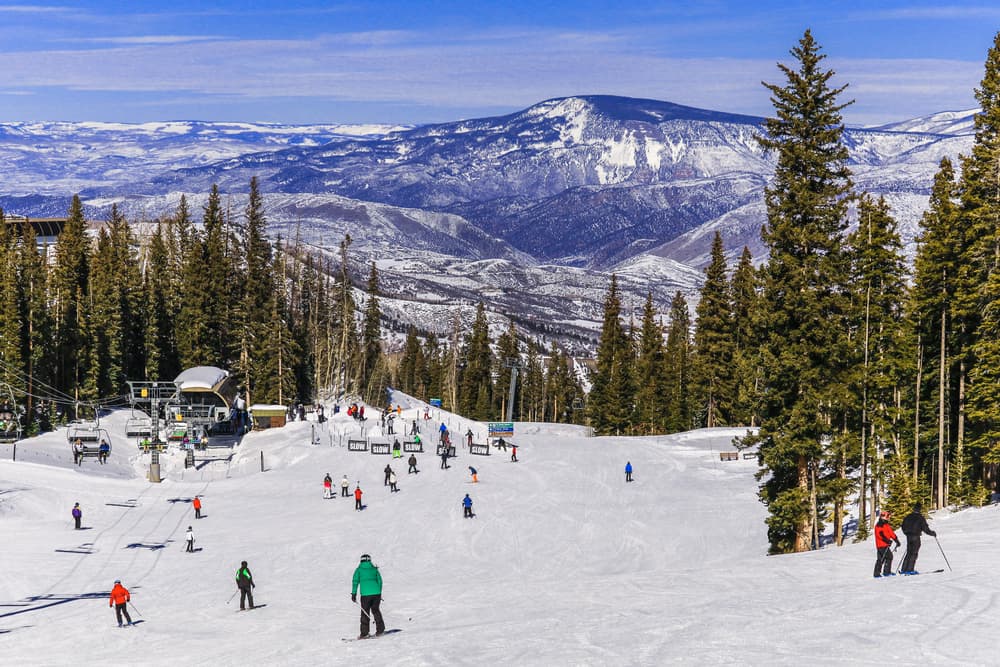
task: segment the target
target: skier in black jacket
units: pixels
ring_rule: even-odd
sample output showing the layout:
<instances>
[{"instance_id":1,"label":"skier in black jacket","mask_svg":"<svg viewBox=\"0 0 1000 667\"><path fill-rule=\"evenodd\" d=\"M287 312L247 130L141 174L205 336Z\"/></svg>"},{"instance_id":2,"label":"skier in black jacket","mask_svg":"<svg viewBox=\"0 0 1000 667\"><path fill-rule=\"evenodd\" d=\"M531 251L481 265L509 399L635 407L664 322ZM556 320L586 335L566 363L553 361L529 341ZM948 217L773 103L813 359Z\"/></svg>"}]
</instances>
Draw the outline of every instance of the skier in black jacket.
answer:
<instances>
[{"instance_id":1,"label":"skier in black jacket","mask_svg":"<svg viewBox=\"0 0 1000 667\"><path fill-rule=\"evenodd\" d=\"M249 569L246 561L242 561L240 567L236 573L236 581L240 594L240 609L245 610L247 601L249 604L249 608L254 610L255 606L253 600L252 590L255 586L252 575Z\"/></svg>"},{"instance_id":2,"label":"skier in black jacket","mask_svg":"<svg viewBox=\"0 0 1000 667\"><path fill-rule=\"evenodd\" d=\"M926 520L921 512L922 507L919 502L914 505L914 510L904 518L900 528L907 538L907 550L901 568L901 574L916 574L915 565L921 545L921 532L936 537L936 532L930 529Z\"/></svg>"}]
</instances>

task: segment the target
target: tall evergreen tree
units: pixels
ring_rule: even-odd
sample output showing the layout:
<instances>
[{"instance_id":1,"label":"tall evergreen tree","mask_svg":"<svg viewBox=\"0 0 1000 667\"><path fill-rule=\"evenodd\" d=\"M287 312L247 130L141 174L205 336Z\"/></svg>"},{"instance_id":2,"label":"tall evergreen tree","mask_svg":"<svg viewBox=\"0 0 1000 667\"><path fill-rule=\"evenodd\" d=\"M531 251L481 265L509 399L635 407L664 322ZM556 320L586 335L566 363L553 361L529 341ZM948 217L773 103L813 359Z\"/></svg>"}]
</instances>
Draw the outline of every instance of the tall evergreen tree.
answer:
<instances>
[{"instance_id":1,"label":"tall evergreen tree","mask_svg":"<svg viewBox=\"0 0 1000 667\"><path fill-rule=\"evenodd\" d=\"M488 323L483 302L478 302L475 319L463 350L466 364L461 376L458 403L461 413L474 419L487 420L491 418L490 410L492 405L493 391L492 371L493 367L493 357L490 345Z\"/></svg>"},{"instance_id":2,"label":"tall evergreen tree","mask_svg":"<svg viewBox=\"0 0 1000 667\"><path fill-rule=\"evenodd\" d=\"M638 356L635 366L636 387L635 412L632 421L640 434L662 433L665 431L668 411L666 398L668 394L666 383L664 355L664 331L658 320L651 291L645 301L638 343Z\"/></svg>"},{"instance_id":3,"label":"tall evergreen tree","mask_svg":"<svg viewBox=\"0 0 1000 667\"><path fill-rule=\"evenodd\" d=\"M824 450L845 407L837 403L847 357L844 337L845 327L847 264L843 241L851 185L841 112L845 105L837 103L845 87L831 88L829 82L835 72L822 68L823 55L809 30L791 51L798 68L778 64L787 81L784 86L764 83L770 93L776 116L766 120L761 147L777 154L775 177L765 192L768 220L762 236L771 254L765 272L763 301L767 334L763 344L766 388L758 443L763 465L761 497L769 509L768 534L773 552L801 551L818 545L818 477L824 464Z\"/></svg>"},{"instance_id":4,"label":"tall evergreen tree","mask_svg":"<svg viewBox=\"0 0 1000 667\"><path fill-rule=\"evenodd\" d=\"M374 393L371 380L375 376L377 368L383 355L381 341L381 314L378 297L379 293L379 282L378 273L374 262L372 262L366 288L367 296L361 328L361 384L366 400L378 403L383 397Z\"/></svg>"},{"instance_id":5,"label":"tall evergreen tree","mask_svg":"<svg viewBox=\"0 0 1000 667\"><path fill-rule=\"evenodd\" d=\"M760 310L757 272L753 265L749 249L745 246L733 274L730 286L733 309L732 319L733 333L733 395L732 420L733 424L755 426L759 423L760 407L761 360L757 322Z\"/></svg>"},{"instance_id":6,"label":"tall evergreen tree","mask_svg":"<svg viewBox=\"0 0 1000 667\"><path fill-rule=\"evenodd\" d=\"M634 350L621 321L621 297L616 274L612 274L608 291L604 302L603 321L588 401L588 419L596 434L602 435L626 433L630 429L634 398L632 374L634 370Z\"/></svg>"},{"instance_id":7,"label":"tall evergreen tree","mask_svg":"<svg viewBox=\"0 0 1000 667\"><path fill-rule=\"evenodd\" d=\"M734 400L733 371L733 361L735 349L733 316L722 237L717 231L712 242L710 263L706 269L706 278L701 290L699 302L696 309L696 326L694 334L694 356L692 364L692 390L699 420L706 428L730 423Z\"/></svg>"},{"instance_id":8,"label":"tall evergreen tree","mask_svg":"<svg viewBox=\"0 0 1000 667\"><path fill-rule=\"evenodd\" d=\"M689 430L694 427L694 420L690 389L692 370L690 330L691 326L688 304L682 293L678 291L672 300L669 315L669 323L664 358L664 368L666 391L666 432L677 432Z\"/></svg>"},{"instance_id":9,"label":"tall evergreen tree","mask_svg":"<svg viewBox=\"0 0 1000 667\"><path fill-rule=\"evenodd\" d=\"M83 365L87 357L83 329L84 305L82 301L88 290L91 245L86 234L86 224L80 199L75 195L72 200L66 223L56 242L55 259L51 284L52 298L51 302L54 324L53 350L55 358L56 387L61 391L73 394L82 384L86 370Z\"/></svg>"}]
</instances>

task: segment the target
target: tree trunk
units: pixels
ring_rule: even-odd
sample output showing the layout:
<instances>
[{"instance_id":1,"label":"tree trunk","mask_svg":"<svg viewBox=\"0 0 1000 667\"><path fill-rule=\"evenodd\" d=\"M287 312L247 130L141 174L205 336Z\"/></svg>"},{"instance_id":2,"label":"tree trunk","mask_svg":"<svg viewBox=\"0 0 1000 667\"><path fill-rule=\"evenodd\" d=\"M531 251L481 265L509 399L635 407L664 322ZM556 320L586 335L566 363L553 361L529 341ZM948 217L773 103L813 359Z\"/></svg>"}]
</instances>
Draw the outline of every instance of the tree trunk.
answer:
<instances>
[{"instance_id":1,"label":"tree trunk","mask_svg":"<svg viewBox=\"0 0 1000 667\"><path fill-rule=\"evenodd\" d=\"M810 544L813 531L813 513L811 507L810 511L802 518L796 531L796 543L794 549L795 552L802 552L811 550ZM808 463L804 455L800 455L797 464L797 486L801 489L807 492L811 504L814 503L813 492L810 483L810 472Z\"/></svg>"},{"instance_id":2,"label":"tree trunk","mask_svg":"<svg viewBox=\"0 0 1000 667\"><path fill-rule=\"evenodd\" d=\"M915 486L918 480L919 464L920 413L921 392L922 374L922 341L918 334L917 349L917 370L915 390L914 433L913 468L913 482Z\"/></svg>"}]
</instances>

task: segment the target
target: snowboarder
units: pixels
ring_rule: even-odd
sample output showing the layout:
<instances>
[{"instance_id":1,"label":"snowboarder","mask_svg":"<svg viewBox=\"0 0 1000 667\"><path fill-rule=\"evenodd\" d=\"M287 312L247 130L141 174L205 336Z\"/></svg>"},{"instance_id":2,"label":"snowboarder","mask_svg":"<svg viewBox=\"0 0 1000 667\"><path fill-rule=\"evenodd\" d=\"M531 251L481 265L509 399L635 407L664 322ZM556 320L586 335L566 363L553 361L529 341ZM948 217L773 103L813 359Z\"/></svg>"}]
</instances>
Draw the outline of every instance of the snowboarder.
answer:
<instances>
[{"instance_id":1,"label":"snowboarder","mask_svg":"<svg viewBox=\"0 0 1000 667\"><path fill-rule=\"evenodd\" d=\"M632 474L633 470L630 461L626 463L625 470L626 478L626 482L630 482L634 480L632 480Z\"/></svg>"},{"instance_id":2,"label":"snowboarder","mask_svg":"<svg viewBox=\"0 0 1000 667\"><path fill-rule=\"evenodd\" d=\"M81 529L82 514L82 510L78 502L75 503L71 513L74 519L75 523L75 529Z\"/></svg>"},{"instance_id":3,"label":"snowboarder","mask_svg":"<svg viewBox=\"0 0 1000 667\"><path fill-rule=\"evenodd\" d=\"M342 497L349 497L349 483L348 479L345 474L342 479L341 484L342 494L341 492Z\"/></svg>"},{"instance_id":4,"label":"snowboarder","mask_svg":"<svg viewBox=\"0 0 1000 667\"><path fill-rule=\"evenodd\" d=\"M474 515L472 509L472 500L468 493L466 494L462 501L462 503L464 510L464 518L472 518Z\"/></svg>"},{"instance_id":5,"label":"snowboarder","mask_svg":"<svg viewBox=\"0 0 1000 667\"><path fill-rule=\"evenodd\" d=\"M473 467L469 466L469 470L471 475L472 483L477 483L478 481L477 470Z\"/></svg>"},{"instance_id":6,"label":"snowboarder","mask_svg":"<svg viewBox=\"0 0 1000 667\"><path fill-rule=\"evenodd\" d=\"M328 499L332 498L332 479L329 473L327 473L324 479L323 486L324 484L324 499Z\"/></svg>"},{"instance_id":7,"label":"snowboarder","mask_svg":"<svg viewBox=\"0 0 1000 667\"><path fill-rule=\"evenodd\" d=\"M391 492L398 492L399 490L396 485L397 483L397 478L394 471L390 473L389 480L389 487Z\"/></svg>"},{"instance_id":8,"label":"snowboarder","mask_svg":"<svg viewBox=\"0 0 1000 667\"><path fill-rule=\"evenodd\" d=\"M132 626L132 621L125 605L130 601L130 593L121 583L120 579L116 579L110 594L109 607L114 607L116 615L118 627L123 627L122 615L124 617L128 626Z\"/></svg>"},{"instance_id":9,"label":"snowboarder","mask_svg":"<svg viewBox=\"0 0 1000 667\"><path fill-rule=\"evenodd\" d=\"M194 540L193 527L189 526L186 533L186 541L187 543L185 551L189 553L194 553Z\"/></svg>"},{"instance_id":10,"label":"snowboarder","mask_svg":"<svg viewBox=\"0 0 1000 667\"><path fill-rule=\"evenodd\" d=\"M511 451L511 460L512 462L516 462L518 461L517 456L517 446L512 444Z\"/></svg>"},{"instance_id":11,"label":"snowboarder","mask_svg":"<svg viewBox=\"0 0 1000 667\"><path fill-rule=\"evenodd\" d=\"M99 447L99 452L98 457L99 463L104 464L106 463L110 452L110 446L105 440L101 440Z\"/></svg>"},{"instance_id":12,"label":"snowboarder","mask_svg":"<svg viewBox=\"0 0 1000 667\"><path fill-rule=\"evenodd\" d=\"M414 453L413 455L412 453L408 460L409 469L408 470L408 474L415 474L419 472L416 467L417 463L417 460Z\"/></svg>"},{"instance_id":13,"label":"snowboarder","mask_svg":"<svg viewBox=\"0 0 1000 667\"><path fill-rule=\"evenodd\" d=\"M447 462L448 456L448 452L447 447L442 447L441 454L441 464L440 469L446 469L450 468Z\"/></svg>"},{"instance_id":14,"label":"snowboarder","mask_svg":"<svg viewBox=\"0 0 1000 667\"><path fill-rule=\"evenodd\" d=\"M196 495L193 500L192 504L195 511L195 519L199 519L203 517L201 517L201 512L202 504L199 496Z\"/></svg>"},{"instance_id":15,"label":"snowboarder","mask_svg":"<svg viewBox=\"0 0 1000 667\"><path fill-rule=\"evenodd\" d=\"M255 586L251 572L248 568L247 561L242 561L240 567L236 573L236 581L240 594L240 609L244 611L246 603L249 603L249 608L254 610L255 606L253 600L252 590Z\"/></svg>"},{"instance_id":16,"label":"snowboarder","mask_svg":"<svg viewBox=\"0 0 1000 667\"><path fill-rule=\"evenodd\" d=\"M354 496L356 501L356 510L361 512L362 508L362 497L363 493L359 485L357 485L354 492Z\"/></svg>"},{"instance_id":17,"label":"snowboarder","mask_svg":"<svg viewBox=\"0 0 1000 667\"><path fill-rule=\"evenodd\" d=\"M907 546L901 569L901 574L916 574L915 565L921 545L921 532L936 537L936 532L930 529L926 520L921 512L921 503L917 502L914 506L914 510L902 520L901 529L907 539Z\"/></svg>"},{"instance_id":18,"label":"snowboarder","mask_svg":"<svg viewBox=\"0 0 1000 667\"><path fill-rule=\"evenodd\" d=\"M891 514L887 511L882 511L874 529L877 552L877 558L874 570L874 577L878 578L882 576L893 576L891 571L893 556L892 543L894 541L897 549L901 544L890 523Z\"/></svg>"},{"instance_id":19,"label":"snowboarder","mask_svg":"<svg viewBox=\"0 0 1000 667\"><path fill-rule=\"evenodd\" d=\"M402 450L401 445L398 439L395 439L392 449L392 458L402 458Z\"/></svg>"},{"instance_id":20,"label":"snowboarder","mask_svg":"<svg viewBox=\"0 0 1000 667\"><path fill-rule=\"evenodd\" d=\"M391 465L387 464L384 470L384 486L388 486L391 473L392 475L392 470Z\"/></svg>"},{"instance_id":21,"label":"snowboarder","mask_svg":"<svg viewBox=\"0 0 1000 667\"><path fill-rule=\"evenodd\" d=\"M363 554L358 565L353 574L351 598L352 602L357 603L357 595L360 587L361 601L360 631L359 639L369 637L370 619L374 618L376 629L376 636L382 635L386 628L380 610L381 595L383 583L378 568L371 563L371 557L367 554Z\"/></svg>"}]
</instances>

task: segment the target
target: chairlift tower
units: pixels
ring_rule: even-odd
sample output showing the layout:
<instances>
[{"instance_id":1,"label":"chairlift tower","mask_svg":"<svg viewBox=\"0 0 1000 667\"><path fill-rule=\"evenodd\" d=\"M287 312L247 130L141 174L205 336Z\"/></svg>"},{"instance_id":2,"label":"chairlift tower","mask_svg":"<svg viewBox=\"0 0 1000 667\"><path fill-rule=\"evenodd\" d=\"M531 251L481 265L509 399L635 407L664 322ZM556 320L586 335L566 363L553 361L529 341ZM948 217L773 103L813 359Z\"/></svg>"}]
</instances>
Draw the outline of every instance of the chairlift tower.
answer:
<instances>
[{"instance_id":1,"label":"chairlift tower","mask_svg":"<svg viewBox=\"0 0 1000 667\"><path fill-rule=\"evenodd\" d=\"M159 441L160 426L159 409L161 405L165 405L179 402L179 389L173 381L127 381L130 387L129 401L133 409L138 405L144 405L149 407L149 414L151 422L151 435L155 440Z\"/></svg>"}]
</instances>

